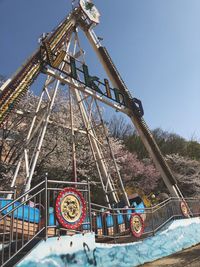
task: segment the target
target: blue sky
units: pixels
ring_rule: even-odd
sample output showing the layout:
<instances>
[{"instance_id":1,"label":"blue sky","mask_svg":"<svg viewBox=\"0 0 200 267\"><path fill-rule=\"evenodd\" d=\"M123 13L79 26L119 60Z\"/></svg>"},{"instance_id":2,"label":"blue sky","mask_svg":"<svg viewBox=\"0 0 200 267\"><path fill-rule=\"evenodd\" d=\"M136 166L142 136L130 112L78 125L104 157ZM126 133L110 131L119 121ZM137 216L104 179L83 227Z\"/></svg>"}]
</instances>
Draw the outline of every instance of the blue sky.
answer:
<instances>
[{"instance_id":1,"label":"blue sky","mask_svg":"<svg viewBox=\"0 0 200 267\"><path fill-rule=\"evenodd\" d=\"M192 137L200 140L200 129L199 125L200 117L200 6L200 0L95 0L94 2L100 11L101 15L101 23L95 29L96 34L104 38L103 43L107 48L127 85L133 95L142 100L145 113L144 117L150 128L160 127L164 130L175 132L188 139ZM37 47L37 40L41 33L51 31L67 14L71 8L71 0L0 0L0 73L9 77ZM87 47L91 73L95 75L101 75L102 71L93 53Z\"/></svg>"}]
</instances>

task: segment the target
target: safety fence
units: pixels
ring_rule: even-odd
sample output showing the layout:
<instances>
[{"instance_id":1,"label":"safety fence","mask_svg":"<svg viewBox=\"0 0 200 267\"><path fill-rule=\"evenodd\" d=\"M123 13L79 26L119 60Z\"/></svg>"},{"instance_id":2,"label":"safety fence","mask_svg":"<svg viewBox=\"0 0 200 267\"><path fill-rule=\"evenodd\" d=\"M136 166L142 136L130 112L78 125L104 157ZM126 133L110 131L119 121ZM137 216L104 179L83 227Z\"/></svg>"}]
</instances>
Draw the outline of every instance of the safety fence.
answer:
<instances>
[{"instance_id":1,"label":"safety fence","mask_svg":"<svg viewBox=\"0 0 200 267\"><path fill-rule=\"evenodd\" d=\"M184 201L177 198L170 198L150 208L145 208L143 203L134 203L133 207L117 208L110 208L95 204L90 202L90 184L85 182L76 183L72 182L51 180L46 179L25 193L16 198L16 191L0 191L0 266L13 266L19 259L24 257L41 239L63 235L72 235L78 233L94 232L96 236L96 240L100 242L124 242L137 240L154 234L171 220L189 217L195 217L200 215L200 199L190 198L184 199ZM64 216L69 224L62 223Z\"/></svg>"},{"instance_id":2,"label":"safety fence","mask_svg":"<svg viewBox=\"0 0 200 267\"><path fill-rule=\"evenodd\" d=\"M1 248L0 253L0 261L1 266L8 264L16 254L23 250L23 248L33 241L33 240L40 236L46 227L40 223L40 216L44 202L43 196L45 196L45 182L38 183L38 185L19 197L15 199L15 192L5 192L1 191L0 206L0 243ZM7 197L4 196L7 194ZM37 204L37 209L36 206L36 202Z\"/></svg>"},{"instance_id":3,"label":"safety fence","mask_svg":"<svg viewBox=\"0 0 200 267\"><path fill-rule=\"evenodd\" d=\"M90 202L90 192L88 183L77 183L61 181L54 181L45 179L47 180L40 183L27 192L16 198L16 191L0 191L0 266L12 266L22 258L42 239L46 239L49 237L72 234L85 231L91 231ZM56 200L60 192L62 192L64 188L73 189L74 188L81 193L84 200L87 215L84 220L77 229L67 229L61 226L56 219L55 214ZM77 203L73 203L73 198L70 204L75 211Z\"/></svg>"},{"instance_id":4,"label":"safety fence","mask_svg":"<svg viewBox=\"0 0 200 267\"><path fill-rule=\"evenodd\" d=\"M98 205L92 203L92 229L94 230L97 237L98 241L103 241L105 237L105 239L117 242L125 242L128 240L136 240L138 237L143 238L154 234L169 222L176 219L187 218L195 217L200 216L200 199L196 198L187 198L183 200L176 198L170 198L150 208L145 208L138 205L133 208L109 208ZM133 214L138 215L143 220L139 221L136 215L136 221L130 221ZM135 230L136 234L130 229L135 225L136 229ZM141 236L136 232L141 230L142 232Z\"/></svg>"}]
</instances>

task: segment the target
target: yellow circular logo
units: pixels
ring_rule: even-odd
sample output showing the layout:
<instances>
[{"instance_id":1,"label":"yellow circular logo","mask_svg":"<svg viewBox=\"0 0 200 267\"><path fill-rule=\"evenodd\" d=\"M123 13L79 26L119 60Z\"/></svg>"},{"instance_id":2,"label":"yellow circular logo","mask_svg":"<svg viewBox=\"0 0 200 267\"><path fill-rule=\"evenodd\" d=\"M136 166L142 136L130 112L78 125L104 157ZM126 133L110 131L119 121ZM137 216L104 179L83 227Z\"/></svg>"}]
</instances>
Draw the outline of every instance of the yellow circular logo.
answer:
<instances>
[{"instance_id":1,"label":"yellow circular logo","mask_svg":"<svg viewBox=\"0 0 200 267\"><path fill-rule=\"evenodd\" d=\"M80 218L81 214L81 212L80 203L78 199L75 195L69 194L62 199L61 204L61 214L65 220L71 223L75 222Z\"/></svg>"},{"instance_id":2,"label":"yellow circular logo","mask_svg":"<svg viewBox=\"0 0 200 267\"><path fill-rule=\"evenodd\" d=\"M140 220L139 217L137 217L135 216L132 221L132 229L137 233L139 233L141 231L142 225Z\"/></svg>"},{"instance_id":3,"label":"yellow circular logo","mask_svg":"<svg viewBox=\"0 0 200 267\"><path fill-rule=\"evenodd\" d=\"M134 213L131 215L130 222L130 229L133 235L134 236L138 238L143 234L144 230L144 222L141 216L139 215L141 214Z\"/></svg>"},{"instance_id":4,"label":"yellow circular logo","mask_svg":"<svg viewBox=\"0 0 200 267\"><path fill-rule=\"evenodd\" d=\"M84 221L86 217L86 205L85 201L81 192L74 188L70 187L66 188L64 188L57 196L55 205L56 217L58 221L64 228L71 229L77 229Z\"/></svg>"},{"instance_id":5,"label":"yellow circular logo","mask_svg":"<svg viewBox=\"0 0 200 267\"><path fill-rule=\"evenodd\" d=\"M189 217L190 215L189 216L189 211L186 203L184 202L186 201L181 201L180 205L182 213L185 217Z\"/></svg>"}]
</instances>

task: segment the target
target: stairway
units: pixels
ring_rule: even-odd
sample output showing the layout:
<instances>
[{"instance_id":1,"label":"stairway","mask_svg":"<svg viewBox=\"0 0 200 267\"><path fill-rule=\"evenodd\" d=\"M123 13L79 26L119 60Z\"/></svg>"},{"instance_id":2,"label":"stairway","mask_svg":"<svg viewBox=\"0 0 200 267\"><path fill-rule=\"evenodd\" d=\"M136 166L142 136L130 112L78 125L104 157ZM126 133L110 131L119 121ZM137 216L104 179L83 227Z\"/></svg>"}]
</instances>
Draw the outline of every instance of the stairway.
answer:
<instances>
[{"instance_id":1,"label":"stairway","mask_svg":"<svg viewBox=\"0 0 200 267\"><path fill-rule=\"evenodd\" d=\"M0 198L0 266L14 266L32 250L46 235L45 226L41 224L40 219L43 215L42 207L45 199L42 200L42 195L44 195L45 187L45 180L30 190L26 193L13 200L13 199L4 198ZM40 206L34 207L30 207L30 201L37 199L40 200L36 203Z\"/></svg>"},{"instance_id":2,"label":"stairway","mask_svg":"<svg viewBox=\"0 0 200 267\"><path fill-rule=\"evenodd\" d=\"M27 254L31 252L31 250L43 239L39 237L37 237L30 241L26 240L20 240L11 242L9 245L2 250L0 252L0 257L4 263L0 266L10 267L14 266L22 260ZM25 245L22 244L25 243Z\"/></svg>"}]
</instances>

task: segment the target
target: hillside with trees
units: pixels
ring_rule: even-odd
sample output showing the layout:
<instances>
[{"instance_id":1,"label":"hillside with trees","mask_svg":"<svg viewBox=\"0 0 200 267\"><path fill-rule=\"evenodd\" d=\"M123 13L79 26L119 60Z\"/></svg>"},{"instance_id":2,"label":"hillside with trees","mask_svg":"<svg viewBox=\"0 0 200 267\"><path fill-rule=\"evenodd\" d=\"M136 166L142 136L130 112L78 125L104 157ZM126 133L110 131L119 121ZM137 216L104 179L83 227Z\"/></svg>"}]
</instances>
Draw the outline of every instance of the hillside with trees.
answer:
<instances>
[{"instance_id":1,"label":"hillside with trees","mask_svg":"<svg viewBox=\"0 0 200 267\"><path fill-rule=\"evenodd\" d=\"M124 145L125 154L127 158L126 162L127 166L123 165L130 177L124 177L126 183L130 186L135 186L143 189L146 194L153 193L157 195L160 193L168 193L166 188L159 174L156 170L140 138L135 130L121 117L114 116L109 123L109 127L111 135L120 140L121 140ZM152 131L154 137L161 151L169 165L184 195L184 196L193 197L199 195L200 191L200 143L196 140L187 140L177 134L168 132L158 128Z\"/></svg>"},{"instance_id":2,"label":"hillside with trees","mask_svg":"<svg viewBox=\"0 0 200 267\"><path fill-rule=\"evenodd\" d=\"M167 189L154 165L148 155L136 131L120 115L112 118L106 125L110 138L110 143L120 171L121 175L126 187L133 191L137 189L141 190L147 195L154 193L157 197L160 193L168 193ZM70 126L67 122L70 114L67 96L61 93L58 98L52 114L38 162L35 171L33 179L33 185L38 183L44 176L47 172L49 179L71 180L73 176L71 142ZM186 140L180 136L174 133L170 133L158 128L152 131L155 139L171 168L173 173L176 178L184 196L197 196L200 192L200 144L195 140ZM8 189L16 165L22 151L24 142L35 110L38 97L29 93L17 107L18 112L13 112L9 119L1 126L0 137L0 179L1 189ZM100 196L101 189L98 185L97 172L90 148L87 136L75 131L75 135L77 166L77 174L80 181L90 179L93 183L92 187L93 195ZM83 127L82 122L80 117L76 115L74 123L76 128ZM103 142L103 135L100 127L97 131ZM114 174L114 167L110 166L110 172ZM77 107L74 105L74 113L78 113ZM22 180L18 187L23 186ZM23 168L21 171L21 177L23 177ZM109 151L104 152L109 156ZM34 145L28 148L33 149ZM34 136L32 142L35 143Z\"/></svg>"}]
</instances>

